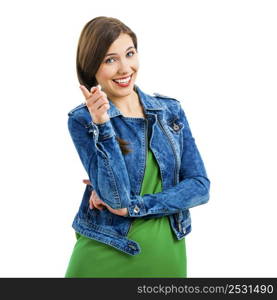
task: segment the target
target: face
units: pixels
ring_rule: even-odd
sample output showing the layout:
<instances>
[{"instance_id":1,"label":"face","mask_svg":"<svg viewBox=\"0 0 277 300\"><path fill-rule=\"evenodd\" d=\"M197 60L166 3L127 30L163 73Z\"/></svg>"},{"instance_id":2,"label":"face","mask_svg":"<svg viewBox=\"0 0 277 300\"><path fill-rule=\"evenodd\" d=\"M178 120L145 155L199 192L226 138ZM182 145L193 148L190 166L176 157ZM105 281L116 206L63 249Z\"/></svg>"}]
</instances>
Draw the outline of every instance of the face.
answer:
<instances>
[{"instance_id":1,"label":"face","mask_svg":"<svg viewBox=\"0 0 277 300\"><path fill-rule=\"evenodd\" d=\"M133 93L134 85L137 74L139 67L138 53L135 48L131 37L127 34L122 33L111 45L107 52L105 57L100 66L95 76L97 81L100 85L102 89L107 95L110 99L125 97Z\"/></svg>"}]
</instances>

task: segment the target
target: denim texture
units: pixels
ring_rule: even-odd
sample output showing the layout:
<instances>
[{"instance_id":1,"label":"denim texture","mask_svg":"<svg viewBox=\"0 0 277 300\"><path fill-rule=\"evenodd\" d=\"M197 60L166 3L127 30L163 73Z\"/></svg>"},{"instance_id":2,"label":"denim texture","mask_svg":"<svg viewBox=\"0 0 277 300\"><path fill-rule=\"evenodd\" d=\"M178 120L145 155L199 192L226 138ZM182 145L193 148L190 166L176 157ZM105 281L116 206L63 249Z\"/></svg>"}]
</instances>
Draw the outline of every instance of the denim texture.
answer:
<instances>
[{"instance_id":1,"label":"denim texture","mask_svg":"<svg viewBox=\"0 0 277 300\"><path fill-rule=\"evenodd\" d=\"M68 129L76 149L92 185L86 185L79 209L73 220L72 226L75 231L87 237L109 245L132 256L140 253L141 249L138 243L127 238L130 227L134 218L148 218L169 216L171 227L177 239L181 239L191 231L191 223L190 208L206 203L209 199L210 181L207 176L204 164L192 134L184 111L179 100L158 94L150 95L143 92L136 84L134 88L137 93L145 114L146 118L124 117L116 106L109 100L110 107L108 111L110 119L102 124L95 124L92 120L91 116L85 103L79 105L68 113ZM140 192L144 175L148 143L158 163L162 182L162 192L140 196ZM106 209L101 210L89 208L89 198L93 188L103 201L115 209L128 207L128 216L119 216L111 213ZM130 143L127 147L133 150L124 156L116 139L117 135Z\"/></svg>"}]
</instances>

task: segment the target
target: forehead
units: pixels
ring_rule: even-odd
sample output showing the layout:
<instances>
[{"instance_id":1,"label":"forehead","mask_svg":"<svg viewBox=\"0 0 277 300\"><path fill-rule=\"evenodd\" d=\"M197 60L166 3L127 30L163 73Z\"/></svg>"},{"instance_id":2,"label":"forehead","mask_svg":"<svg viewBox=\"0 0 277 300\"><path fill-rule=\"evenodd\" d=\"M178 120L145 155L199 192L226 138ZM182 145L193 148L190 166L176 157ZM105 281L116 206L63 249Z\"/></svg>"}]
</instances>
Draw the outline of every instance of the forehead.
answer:
<instances>
[{"instance_id":1,"label":"forehead","mask_svg":"<svg viewBox=\"0 0 277 300\"><path fill-rule=\"evenodd\" d=\"M129 47L132 46L134 46L132 39L128 34L122 33L121 33L117 39L112 43L107 52L124 51Z\"/></svg>"}]
</instances>

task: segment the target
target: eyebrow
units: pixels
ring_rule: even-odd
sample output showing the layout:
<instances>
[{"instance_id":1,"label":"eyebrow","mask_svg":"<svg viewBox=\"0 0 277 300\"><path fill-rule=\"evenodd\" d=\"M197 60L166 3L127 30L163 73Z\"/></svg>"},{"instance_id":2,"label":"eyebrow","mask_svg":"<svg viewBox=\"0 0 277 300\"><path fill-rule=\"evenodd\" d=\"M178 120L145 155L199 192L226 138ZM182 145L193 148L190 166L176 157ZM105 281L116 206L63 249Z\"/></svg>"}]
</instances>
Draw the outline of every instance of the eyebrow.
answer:
<instances>
[{"instance_id":1,"label":"eyebrow","mask_svg":"<svg viewBox=\"0 0 277 300\"><path fill-rule=\"evenodd\" d=\"M108 53L110 54L106 54L105 57L108 56L113 55L117 55L117 53ZM129 49L134 48L136 47L133 46L131 46L127 48L126 51L126 53Z\"/></svg>"}]
</instances>

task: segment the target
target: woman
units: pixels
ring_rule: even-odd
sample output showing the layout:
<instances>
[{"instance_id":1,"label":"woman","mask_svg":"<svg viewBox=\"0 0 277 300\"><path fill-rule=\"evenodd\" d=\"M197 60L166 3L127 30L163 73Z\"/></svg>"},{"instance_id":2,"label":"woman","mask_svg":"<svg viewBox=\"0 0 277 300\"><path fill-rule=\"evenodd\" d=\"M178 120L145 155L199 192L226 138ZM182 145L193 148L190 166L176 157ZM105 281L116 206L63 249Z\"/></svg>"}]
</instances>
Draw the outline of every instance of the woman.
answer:
<instances>
[{"instance_id":1,"label":"woman","mask_svg":"<svg viewBox=\"0 0 277 300\"><path fill-rule=\"evenodd\" d=\"M118 19L98 16L86 24L81 33L77 53L77 72L85 102L69 112L68 127L72 140L90 180L83 180L87 185L78 211L72 225L75 231L77 239L64 277L187 277L185 236L191 231L191 221L189 208L205 203L209 200L209 191L210 183L202 160L192 135L184 112L178 100L157 94L153 96L144 93L135 83L139 68L137 40L135 33Z\"/></svg>"}]
</instances>

